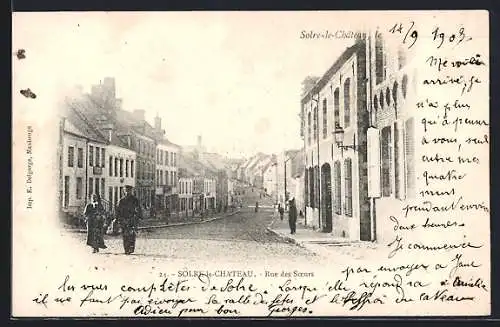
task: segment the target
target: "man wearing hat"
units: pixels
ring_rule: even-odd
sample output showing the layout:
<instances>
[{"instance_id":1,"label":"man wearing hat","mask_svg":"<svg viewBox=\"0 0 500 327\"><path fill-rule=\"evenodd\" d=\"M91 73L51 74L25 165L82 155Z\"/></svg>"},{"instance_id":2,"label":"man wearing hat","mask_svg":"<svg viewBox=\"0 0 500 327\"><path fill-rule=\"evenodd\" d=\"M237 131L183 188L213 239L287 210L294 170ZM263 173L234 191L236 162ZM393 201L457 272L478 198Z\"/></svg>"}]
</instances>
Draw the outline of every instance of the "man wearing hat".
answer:
<instances>
[{"instance_id":1,"label":"man wearing hat","mask_svg":"<svg viewBox=\"0 0 500 327\"><path fill-rule=\"evenodd\" d=\"M289 217L289 225L291 232L291 234L295 234L296 232L297 211L297 210L295 202L295 199L293 195L291 195L291 199L289 201L289 213L288 211Z\"/></svg>"},{"instance_id":2,"label":"man wearing hat","mask_svg":"<svg viewBox=\"0 0 500 327\"><path fill-rule=\"evenodd\" d=\"M125 188L125 195L119 202L117 209L117 221L119 222L122 229L123 242L125 254L130 254L135 251L136 231L138 220L142 218L142 212L140 207L139 200L133 195L132 190L132 186L128 185Z\"/></svg>"}]
</instances>

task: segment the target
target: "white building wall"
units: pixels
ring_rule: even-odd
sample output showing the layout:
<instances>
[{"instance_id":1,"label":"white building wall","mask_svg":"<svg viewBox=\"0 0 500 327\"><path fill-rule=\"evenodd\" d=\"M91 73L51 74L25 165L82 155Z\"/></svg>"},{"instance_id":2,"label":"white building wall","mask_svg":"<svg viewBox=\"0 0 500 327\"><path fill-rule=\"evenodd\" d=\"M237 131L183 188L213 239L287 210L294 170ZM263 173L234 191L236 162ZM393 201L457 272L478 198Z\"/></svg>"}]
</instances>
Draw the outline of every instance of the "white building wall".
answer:
<instances>
[{"instance_id":1,"label":"white building wall","mask_svg":"<svg viewBox=\"0 0 500 327\"><path fill-rule=\"evenodd\" d=\"M110 203L112 208L116 206L123 195L124 189L126 185L135 186L137 164L135 151L114 145L108 145L106 159L107 166L104 168L106 177L106 189L104 193L104 199ZM120 162L122 167L120 172Z\"/></svg>"},{"instance_id":2,"label":"white building wall","mask_svg":"<svg viewBox=\"0 0 500 327\"><path fill-rule=\"evenodd\" d=\"M86 140L81 137L76 136L65 133L63 137L62 165L63 165L62 195L61 199L62 203L61 207L63 211L75 213L82 210L85 203L87 189L86 176L85 172L87 163ZM74 152L73 161L73 168L68 165L69 147L72 147ZM81 149L82 153L82 159L81 167L78 166L78 149ZM77 190L77 180L81 180L81 190Z\"/></svg>"}]
</instances>

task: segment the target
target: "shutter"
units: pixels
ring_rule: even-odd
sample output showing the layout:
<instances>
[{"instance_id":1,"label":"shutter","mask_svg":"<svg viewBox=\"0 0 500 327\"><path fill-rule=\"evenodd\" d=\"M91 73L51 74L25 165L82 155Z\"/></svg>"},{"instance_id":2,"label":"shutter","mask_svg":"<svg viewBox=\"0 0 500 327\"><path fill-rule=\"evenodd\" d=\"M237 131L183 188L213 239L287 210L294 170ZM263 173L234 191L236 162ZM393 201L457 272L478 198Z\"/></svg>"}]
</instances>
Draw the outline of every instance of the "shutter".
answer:
<instances>
[{"instance_id":1,"label":"shutter","mask_svg":"<svg viewBox=\"0 0 500 327\"><path fill-rule=\"evenodd\" d=\"M368 196L372 198L376 198L381 196L380 169L381 165L380 160L380 137L379 130L375 128L371 127L367 131L367 164L368 172L367 170L368 180Z\"/></svg>"}]
</instances>

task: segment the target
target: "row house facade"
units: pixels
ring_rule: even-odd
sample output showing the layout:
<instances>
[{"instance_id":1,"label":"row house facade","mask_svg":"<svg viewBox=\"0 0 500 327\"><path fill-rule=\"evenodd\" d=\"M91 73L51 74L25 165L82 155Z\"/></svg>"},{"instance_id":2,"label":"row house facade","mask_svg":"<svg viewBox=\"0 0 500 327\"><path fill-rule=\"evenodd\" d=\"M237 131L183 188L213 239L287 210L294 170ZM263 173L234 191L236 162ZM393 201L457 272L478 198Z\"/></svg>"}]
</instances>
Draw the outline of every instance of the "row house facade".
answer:
<instances>
[{"instance_id":1,"label":"row house facade","mask_svg":"<svg viewBox=\"0 0 500 327\"><path fill-rule=\"evenodd\" d=\"M393 42L388 35L384 35L380 31L370 33L367 39L368 67L368 77L372 87L368 93L370 127L368 131L368 193L372 206L371 210L372 228L372 240L387 241L393 238L392 224L388 224L387 217L397 216L404 201L410 200L415 197L416 190L415 161L415 122L416 68L413 51L405 51L400 42Z\"/></svg>"},{"instance_id":2,"label":"row house facade","mask_svg":"<svg viewBox=\"0 0 500 327\"><path fill-rule=\"evenodd\" d=\"M121 140L116 137L113 126L104 122L98 103L94 102L88 95L76 94L67 98L64 104L63 115L63 139L60 152L62 155L61 166L63 178L61 187L62 193L62 211L77 215L82 212L84 206L91 198L92 194L98 194L106 210L112 212L117 202L123 195L123 188L126 184L135 185L134 172L135 152L125 147L127 140Z\"/></svg>"},{"instance_id":3,"label":"row house facade","mask_svg":"<svg viewBox=\"0 0 500 327\"><path fill-rule=\"evenodd\" d=\"M165 139L163 139L158 142L156 149L156 206L158 210L164 210L168 213L174 213L181 209L179 206L179 188L180 182L178 178L178 166L177 161L180 150L179 146ZM158 117L155 124L161 124Z\"/></svg>"},{"instance_id":4,"label":"row house facade","mask_svg":"<svg viewBox=\"0 0 500 327\"><path fill-rule=\"evenodd\" d=\"M415 177L414 158L415 130L411 104L415 89L415 68L400 45L390 44L382 33L373 31L356 40L354 45L348 48L302 99L302 123L301 134L304 140L305 158L304 184L306 223L334 236L353 240L372 241L389 239L391 225L377 221L377 217L388 217L395 214L405 200L412 197L415 192Z\"/></svg>"},{"instance_id":5,"label":"row house facade","mask_svg":"<svg viewBox=\"0 0 500 327\"><path fill-rule=\"evenodd\" d=\"M371 236L369 201L367 194L366 136L368 125L366 65L366 43L364 39L358 39L353 46L347 48L329 69L302 99L302 107L305 168L304 181L304 201L307 224L327 233L331 233L333 237L339 237L351 240L369 240ZM337 136L343 136L345 142L338 142Z\"/></svg>"},{"instance_id":6,"label":"row house facade","mask_svg":"<svg viewBox=\"0 0 500 327\"><path fill-rule=\"evenodd\" d=\"M179 177L178 186L179 210L180 214L186 217L192 216L194 207L193 192L193 188L194 178L191 176L185 176L187 175L179 173L183 177Z\"/></svg>"}]
</instances>

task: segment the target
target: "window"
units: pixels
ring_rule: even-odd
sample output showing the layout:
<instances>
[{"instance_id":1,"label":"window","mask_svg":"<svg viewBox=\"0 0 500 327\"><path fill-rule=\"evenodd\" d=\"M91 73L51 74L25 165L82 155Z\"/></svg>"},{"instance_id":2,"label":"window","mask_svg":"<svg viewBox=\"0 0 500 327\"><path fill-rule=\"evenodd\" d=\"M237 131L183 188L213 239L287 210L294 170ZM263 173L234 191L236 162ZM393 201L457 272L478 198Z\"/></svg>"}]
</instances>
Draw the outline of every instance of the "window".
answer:
<instances>
[{"instance_id":1,"label":"window","mask_svg":"<svg viewBox=\"0 0 500 327\"><path fill-rule=\"evenodd\" d=\"M114 198L114 202L115 208L118 204L118 202L121 197L120 196L117 185L115 188L114 186L114 194L115 194Z\"/></svg>"},{"instance_id":2,"label":"window","mask_svg":"<svg viewBox=\"0 0 500 327\"><path fill-rule=\"evenodd\" d=\"M101 148L101 166L104 167L105 167L105 148Z\"/></svg>"},{"instance_id":3,"label":"window","mask_svg":"<svg viewBox=\"0 0 500 327\"><path fill-rule=\"evenodd\" d=\"M74 147L70 146L69 148L68 146L68 167L74 167Z\"/></svg>"},{"instance_id":4,"label":"window","mask_svg":"<svg viewBox=\"0 0 500 327\"><path fill-rule=\"evenodd\" d=\"M336 88L335 92L334 90L334 122L335 122L334 126L336 126L338 123L340 126L340 100L339 96L340 93L339 88Z\"/></svg>"},{"instance_id":5,"label":"window","mask_svg":"<svg viewBox=\"0 0 500 327\"><path fill-rule=\"evenodd\" d=\"M308 115L308 143L310 146L311 142L311 112L309 112Z\"/></svg>"},{"instance_id":6,"label":"window","mask_svg":"<svg viewBox=\"0 0 500 327\"><path fill-rule=\"evenodd\" d=\"M131 165L130 176L131 177L133 178L134 176L134 160L131 160L130 167Z\"/></svg>"},{"instance_id":7,"label":"window","mask_svg":"<svg viewBox=\"0 0 500 327\"><path fill-rule=\"evenodd\" d=\"M175 172L173 173L174 177L174 185L178 184L177 183L177 173Z\"/></svg>"},{"instance_id":8,"label":"window","mask_svg":"<svg viewBox=\"0 0 500 327\"><path fill-rule=\"evenodd\" d=\"M170 181L168 171L165 171L166 185L170 185Z\"/></svg>"},{"instance_id":9,"label":"window","mask_svg":"<svg viewBox=\"0 0 500 327\"><path fill-rule=\"evenodd\" d=\"M307 169L306 168L304 178L304 182L305 200L305 206L309 206L309 170Z\"/></svg>"},{"instance_id":10,"label":"window","mask_svg":"<svg viewBox=\"0 0 500 327\"><path fill-rule=\"evenodd\" d=\"M163 150L159 150L160 156L160 164L163 165L163 154L164 154Z\"/></svg>"},{"instance_id":11,"label":"window","mask_svg":"<svg viewBox=\"0 0 500 327\"><path fill-rule=\"evenodd\" d=\"M90 199L93 193L93 178L89 178L88 185L89 190L88 195Z\"/></svg>"},{"instance_id":12,"label":"window","mask_svg":"<svg viewBox=\"0 0 500 327\"><path fill-rule=\"evenodd\" d=\"M313 131L314 135L313 137L314 141L316 141L318 136L318 109L316 106L314 109L313 126Z\"/></svg>"},{"instance_id":13,"label":"window","mask_svg":"<svg viewBox=\"0 0 500 327\"><path fill-rule=\"evenodd\" d=\"M173 172L170 172L171 184L173 187L174 183L174 176Z\"/></svg>"},{"instance_id":14,"label":"window","mask_svg":"<svg viewBox=\"0 0 500 327\"><path fill-rule=\"evenodd\" d=\"M169 153L171 154L170 163L171 166L175 165L174 164L174 153L173 152Z\"/></svg>"},{"instance_id":15,"label":"window","mask_svg":"<svg viewBox=\"0 0 500 327\"><path fill-rule=\"evenodd\" d=\"M386 65L384 52L383 45L383 41L381 37L380 36L376 38L375 45L375 68L376 80L376 84L380 84L385 78L386 74Z\"/></svg>"},{"instance_id":16,"label":"window","mask_svg":"<svg viewBox=\"0 0 500 327\"><path fill-rule=\"evenodd\" d=\"M162 185L163 185L163 171L161 170L159 171L160 175L160 179L159 184Z\"/></svg>"},{"instance_id":17,"label":"window","mask_svg":"<svg viewBox=\"0 0 500 327\"><path fill-rule=\"evenodd\" d=\"M101 178L101 185L100 192L103 197L105 193L105 179L103 178Z\"/></svg>"},{"instance_id":18,"label":"window","mask_svg":"<svg viewBox=\"0 0 500 327\"><path fill-rule=\"evenodd\" d=\"M341 197L342 193L341 186L341 166L339 161L336 161L334 165L334 181L335 189L334 200L335 212L338 216L342 214L342 202Z\"/></svg>"},{"instance_id":19,"label":"window","mask_svg":"<svg viewBox=\"0 0 500 327\"><path fill-rule=\"evenodd\" d=\"M63 204L66 209L69 205L69 192L70 182L70 178L69 176L65 176L64 179L64 195Z\"/></svg>"},{"instance_id":20,"label":"window","mask_svg":"<svg viewBox=\"0 0 500 327\"><path fill-rule=\"evenodd\" d=\"M394 123L394 169L395 191L395 197L399 199L402 199L401 189L401 185L400 164L401 166L400 157L400 130L397 123Z\"/></svg>"},{"instance_id":21,"label":"window","mask_svg":"<svg viewBox=\"0 0 500 327\"><path fill-rule=\"evenodd\" d=\"M78 148L77 160L77 164L78 168L82 168L83 166L83 148Z\"/></svg>"},{"instance_id":22,"label":"window","mask_svg":"<svg viewBox=\"0 0 500 327\"><path fill-rule=\"evenodd\" d=\"M125 163L125 177L129 177L129 160L126 160Z\"/></svg>"},{"instance_id":23,"label":"window","mask_svg":"<svg viewBox=\"0 0 500 327\"><path fill-rule=\"evenodd\" d=\"M120 177L123 177L123 160L124 159L120 158L119 165Z\"/></svg>"},{"instance_id":24,"label":"window","mask_svg":"<svg viewBox=\"0 0 500 327\"><path fill-rule=\"evenodd\" d=\"M109 175L110 177L113 176L113 166L112 168L113 164L112 166L113 161L113 157L111 156L109 156Z\"/></svg>"},{"instance_id":25,"label":"window","mask_svg":"<svg viewBox=\"0 0 500 327\"><path fill-rule=\"evenodd\" d=\"M170 152L166 151L165 160L166 158L166 164L168 167L169 163L169 153Z\"/></svg>"},{"instance_id":26,"label":"window","mask_svg":"<svg viewBox=\"0 0 500 327\"><path fill-rule=\"evenodd\" d=\"M81 177L77 177L76 180L76 198L78 199L82 199L83 183L82 179Z\"/></svg>"},{"instance_id":27,"label":"window","mask_svg":"<svg viewBox=\"0 0 500 327\"><path fill-rule=\"evenodd\" d=\"M392 127L388 126L382 129L381 143L381 151L382 171L381 175L382 179L382 196L386 197L390 196L392 192L391 177L391 163L392 159L391 132L391 128Z\"/></svg>"},{"instance_id":28,"label":"window","mask_svg":"<svg viewBox=\"0 0 500 327\"><path fill-rule=\"evenodd\" d=\"M118 161L119 159L115 157L114 164L114 176L117 177L118 175Z\"/></svg>"},{"instance_id":29,"label":"window","mask_svg":"<svg viewBox=\"0 0 500 327\"><path fill-rule=\"evenodd\" d=\"M98 167L100 166L100 149L101 148L97 147L95 149L96 154L95 152L95 166Z\"/></svg>"},{"instance_id":30,"label":"window","mask_svg":"<svg viewBox=\"0 0 500 327\"><path fill-rule=\"evenodd\" d=\"M328 134L328 128L327 130L328 125L327 123L328 119L327 114L327 101L326 97L323 101L323 138L327 138Z\"/></svg>"},{"instance_id":31,"label":"window","mask_svg":"<svg viewBox=\"0 0 500 327\"><path fill-rule=\"evenodd\" d=\"M176 159L176 153L173 153L173 162L172 166L176 166L176 161L177 157Z\"/></svg>"},{"instance_id":32,"label":"window","mask_svg":"<svg viewBox=\"0 0 500 327\"><path fill-rule=\"evenodd\" d=\"M414 125L414 119L410 117L405 123L405 161L406 165L405 169L406 179L406 190L408 198L413 198L415 193L415 155Z\"/></svg>"},{"instance_id":33,"label":"window","mask_svg":"<svg viewBox=\"0 0 500 327\"><path fill-rule=\"evenodd\" d=\"M95 193L99 195L100 193L100 189L99 178L95 178Z\"/></svg>"},{"instance_id":34,"label":"window","mask_svg":"<svg viewBox=\"0 0 500 327\"><path fill-rule=\"evenodd\" d=\"M344 95L343 93L344 99L344 127L346 128L350 126L351 109L350 108L351 96L350 91L351 89L350 84L350 80L348 77L344 83Z\"/></svg>"},{"instance_id":35,"label":"window","mask_svg":"<svg viewBox=\"0 0 500 327\"><path fill-rule=\"evenodd\" d=\"M314 195L315 190L314 188L315 184L314 179L315 179L314 172L313 168L310 168L309 171L309 196L310 194L309 205L310 207L314 207L315 199L315 193Z\"/></svg>"},{"instance_id":36,"label":"window","mask_svg":"<svg viewBox=\"0 0 500 327\"><path fill-rule=\"evenodd\" d=\"M349 158L345 160L344 164L345 186L345 207L344 211L346 216L348 216L352 217L352 162L350 158Z\"/></svg>"},{"instance_id":37,"label":"window","mask_svg":"<svg viewBox=\"0 0 500 327\"><path fill-rule=\"evenodd\" d=\"M113 187L109 187L108 190L108 198L109 204L115 206L115 201L113 201Z\"/></svg>"}]
</instances>

